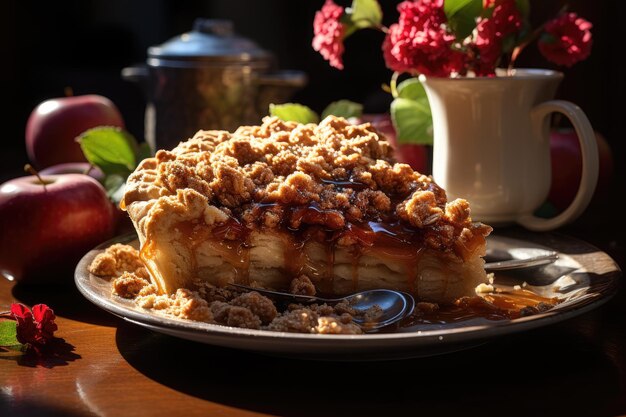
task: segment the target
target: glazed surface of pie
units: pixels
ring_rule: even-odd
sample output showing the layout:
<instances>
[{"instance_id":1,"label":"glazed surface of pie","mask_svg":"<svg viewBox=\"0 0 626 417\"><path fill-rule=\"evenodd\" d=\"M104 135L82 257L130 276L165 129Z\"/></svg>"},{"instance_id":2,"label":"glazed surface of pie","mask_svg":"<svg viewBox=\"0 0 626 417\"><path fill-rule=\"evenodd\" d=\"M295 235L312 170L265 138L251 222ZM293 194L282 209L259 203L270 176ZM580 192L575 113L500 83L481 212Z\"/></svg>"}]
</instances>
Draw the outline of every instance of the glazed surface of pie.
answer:
<instances>
[{"instance_id":1,"label":"glazed surface of pie","mask_svg":"<svg viewBox=\"0 0 626 417\"><path fill-rule=\"evenodd\" d=\"M141 255L159 292L170 294L198 279L220 286L233 282L279 289L287 289L293 278L306 274L321 293L342 294L362 289L382 287L409 291L422 300L448 302L472 293L477 285L487 280L483 267L485 240L492 228L471 221L468 202L461 199L448 202L444 191L428 177L394 161L389 143L369 124L353 125L341 118L330 116L317 125L288 122L266 117L261 126L245 126L232 133L221 131L201 131L171 151L159 150L155 157L144 160L129 178L123 204L135 225L142 246Z\"/></svg>"}]
</instances>

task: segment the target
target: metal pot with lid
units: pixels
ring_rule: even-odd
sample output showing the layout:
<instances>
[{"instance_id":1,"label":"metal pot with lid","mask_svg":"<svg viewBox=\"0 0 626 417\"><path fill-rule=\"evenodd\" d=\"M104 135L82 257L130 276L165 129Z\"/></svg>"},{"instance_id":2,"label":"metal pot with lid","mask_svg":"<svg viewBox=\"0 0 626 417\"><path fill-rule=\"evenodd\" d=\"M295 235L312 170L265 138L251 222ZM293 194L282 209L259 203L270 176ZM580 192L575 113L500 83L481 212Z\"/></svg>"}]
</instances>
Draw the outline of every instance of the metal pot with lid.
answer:
<instances>
[{"instance_id":1,"label":"metal pot with lid","mask_svg":"<svg viewBox=\"0 0 626 417\"><path fill-rule=\"evenodd\" d=\"M146 65L129 67L122 70L122 78L140 83L147 97L145 121L145 136L152 149L171 149L181 141L193 136L198 130L216 129L232 131L241 125L256 124L267 114L269 104L285 102L296 90L306 85L307 79L305 72L288 70L277 71L275 56L250 40L236 35L231 20L197 19L194 23L193 30L173 38L162 44L148 48L148 56Z\"/></svg>"}]
</instances>

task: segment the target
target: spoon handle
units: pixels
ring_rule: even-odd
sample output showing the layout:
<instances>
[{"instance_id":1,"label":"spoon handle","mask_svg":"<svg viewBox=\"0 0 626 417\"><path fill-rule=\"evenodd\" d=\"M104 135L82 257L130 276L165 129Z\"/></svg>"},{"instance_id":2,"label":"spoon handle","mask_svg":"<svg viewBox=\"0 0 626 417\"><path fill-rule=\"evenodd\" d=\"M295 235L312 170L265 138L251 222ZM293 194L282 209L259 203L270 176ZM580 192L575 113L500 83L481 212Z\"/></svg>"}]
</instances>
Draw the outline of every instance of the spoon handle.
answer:
<instances>
[{"instance_id":1,"label":"spoon handle","mask_svg":"<svg viewBox=\"0 0 626 417\"><path fill-rule=\"evenodd\" d=\"M315 303L322 303L333 304L339 302L341 299L330 299L313 296L301 295L294 294L259 288L252 287L240 284L230 283L229 286L248 291L255 291L265 295L273 299L287 301L304 303L308 304Z\"/></svg>"},{"instance_id":2,"label":"spoon handle","mask_svg":"<svg viewBox=\"0 0 626 417\"><path fill-rule=\"evenodd\" d=\"M514 259L495 262L489 262L484 264L484 269L487 271L492 271L507 270L527 268L545 265L555 262L558 258L558 254L554 252L546 254L523 259Z\"/></svg>"}]
</instances>

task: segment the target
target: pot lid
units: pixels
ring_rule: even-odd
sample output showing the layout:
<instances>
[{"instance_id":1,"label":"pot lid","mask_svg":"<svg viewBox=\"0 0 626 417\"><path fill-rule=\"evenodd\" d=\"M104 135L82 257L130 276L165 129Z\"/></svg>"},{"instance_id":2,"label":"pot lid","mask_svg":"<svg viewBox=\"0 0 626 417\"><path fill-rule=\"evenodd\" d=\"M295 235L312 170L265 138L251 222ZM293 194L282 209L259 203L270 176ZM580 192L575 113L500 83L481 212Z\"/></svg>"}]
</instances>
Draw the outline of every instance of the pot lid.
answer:
<instances>
[{"instance_id":1,"label":"pot lid","mask_svg":"<svg viewBox=\"0 0 626 417\"><path fill-rule=\"evenodd\" d=\"M227 20L199 18L195 20L192 31L182 34L171 39L162 44L148 48L149 64L158 65L173 61L221 61L237 62L246 61L266 61L271 59L270 53L264 50L251 40L238 36L234 32L234 27L232 21Z\"/></svg>"}]
</instances>

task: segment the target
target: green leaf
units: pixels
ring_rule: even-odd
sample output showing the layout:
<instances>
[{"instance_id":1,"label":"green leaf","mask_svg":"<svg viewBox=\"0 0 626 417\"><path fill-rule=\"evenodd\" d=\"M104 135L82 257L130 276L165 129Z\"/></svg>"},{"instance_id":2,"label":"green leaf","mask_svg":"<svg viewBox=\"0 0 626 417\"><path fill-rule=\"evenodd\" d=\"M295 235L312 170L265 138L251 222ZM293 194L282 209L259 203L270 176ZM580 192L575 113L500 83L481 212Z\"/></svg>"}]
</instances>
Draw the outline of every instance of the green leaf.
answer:
<instances>
[{"instance_id":1,"label":"green leaf","mask_svg":"<svg viewBox=\"0 0 626 417\"><path fill-rule=\"evenodd\" d=\"M118 206L123 197L125 189L126 177L116 174L110 174L105 177L104 182L104 186L107 191L107 194L110 200L114 202Z\"/></svg>"},{"instance_id":2,"label":"green leaf","mask_svg":"<svg viewBox=\"0 0 626 417\"><path fill-rule=\"evenodd\" d=\"M502 40L502 51L507 54L512 52L513 50L517 45L517 39L516 34L512 34L507 36Z\"/></svg>"},{"instance_id":3,"label":"green leaf","mask_svg":"<svg viewBox=\"0 0 626 417\"><path fill-rule=\"evenodd\" d=\"M417 78L410 78L400 82L396 88L398 97L392 102L391 109L392 120L398 132L398 142L405 143L432 144L432 120L431 111L426 92L423 86Z\"/></svg>"},{"instance_id":4,"label":"green leaf","mask_svg":"<svg viewBox=\"0 0 626 417\"><path fill-rule=\"evenodd\" d=\"M449 25L459 41L460 41L470 35L476 26L476 20L481 14L483 10L483 0L444 0L444 11L448 20Z\"/></svg>"},{"instance_id":5,"label":"green leaf","mask_svg":"<svg viewBox=\"0 0 626 417\"><path fill-rule=\"evenodd\" d=\"M340 23L344 26L344 30L343 39L345 39L355 32L360 29L360 28L356 26L352 20L351 15L347 13L346 13L342 15L340 19Z\"/></svg>"},{"instance_id":6,"label":"green leaf","mask_svg":"<svg viewBox=\"0 0 626 417\"><path fill-rule=\"evenodd\" d=\"M269 111L271 116L275 116L284 121L293 121L304 124L311 123L317 123L319 119L318 115L313 110L306 106L294 103L286 103L284 104L270 104Z\"/></svg>"},{"instance_id":7,"label":"green leaf","mask_svg":"<svg viewBox=\"0 0 626 417\"><path fill-rule=\"evenodd\" d=\"M136 153L137 145L135 140L128 132L116 127L98 127L86 131L79 136L78 140L85 156L89 162L98 167L107 175L114 174L128 175L136 167Z\"/></svg>"},{"instance_id":8,"label":"green leaf","mask_svg":"<svg viewBox=\"0 0 626 417\"><path fill-rule=\"evenodd\" d=\"M432 120L429 107L424 108L424 103L419 100L415 100L399 97L392 102L390 109L393 123L397 133L397 139L399 143L426 144L432 144Z\"/></svg>"},{"instance_id":9,"label":"green leaf","mask_svg":"<svg viewBox=\"0 0 626 417\"><path fill-rule=\"evenodd\" d=\"M408 78L397 85L396 89L398 97L410 99L415 100L427 99L426 93L424 88L417 78Z\"/></svg>"},{"instance_id":10,"label":"green leaf","mask_svg":"<svg viewBox=\"0 0 626 417\"><path fill-rule=\"evenodd\" d=\"M346 10L347 14L355 27L358 28L379 27L382 23L382 18L383 16L381 8L377 0L353 0L351 7Z\"/></svg>"},{"instance_id":11,"label":"green leaf","mask_svg":"<svg viewBox=\"0 0 626 417\"><path fill-rule=\"evenodd\" d=\"M347 100L340 100L331 103L326 107L322 113L321 119L323 119L329 115L332 115L345 118L356 117L361 117L363 110L363 105L358 103Z\"/></svg>"},{"instance_id":12,"label":"green leaf","mask_svg":"<svg viewBox=\"0 0 626 417\"><path fill-rule=\"evenodd\" d=\"M138 163L144 159L148 158L152 156L152 151L148 143L146 142L142 142L142 143L138 145L136 157L137 163Z\"/></svg>"},{"instance_id":13,"label":"green leaf","mask_svg":"<svg viewBox=\"0 0 626 417\"><path fill-rule=\"evenodd\" d=\"M13 320L4 320L0 322L0 346L11 346L18 345L16 327L17 323Z\"/></svg>"}]
</instances>

